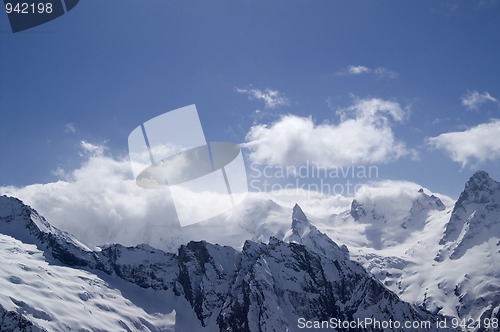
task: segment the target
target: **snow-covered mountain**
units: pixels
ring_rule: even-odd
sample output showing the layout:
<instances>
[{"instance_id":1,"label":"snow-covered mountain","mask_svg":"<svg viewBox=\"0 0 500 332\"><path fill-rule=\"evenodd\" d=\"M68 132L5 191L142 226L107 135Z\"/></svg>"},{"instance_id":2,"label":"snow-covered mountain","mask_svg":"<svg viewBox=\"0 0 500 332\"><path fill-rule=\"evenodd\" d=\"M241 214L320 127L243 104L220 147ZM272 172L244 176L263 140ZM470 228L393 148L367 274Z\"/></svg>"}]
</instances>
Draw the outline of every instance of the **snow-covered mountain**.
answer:
<instances>
[{"instance_id":1,"label":"snow-covered mountain","mask_svg":"<svg viewBox=\"0 0 500 332\"><path fill-rule=\"evenodd\" d=\"M464 189L455 205L440 244L446 246L439 255L438 260L443 259L445 255L453 259L457 259L461 257L470 249L481 244L490 238L500 236L500 184L489 177L486 172L481 171L474 174L466 184Z\"/></svg>"},{"instance_id":2,"label":"snow-covered mountain","mask_svg":"<svg viewBox=\"0 0 500 332\"><path fill-rule=\"evenodd\" d=\"M154 305L145 306L137 304L133 299L139 292L143 292L139 286L128 284L117 278L109 278L106 273L98 273L97 270L110 271L103 263L103 255L97 251L93 251L73 238L70 234L63 232L52 226L34 210L17 199L1 196L0 201L0 288L0 331L108 331L127 330L131 331L172 330L175 322L175 311L171 308L166 307L161 311L149 313ZM157 301L166 302L162 299L169 294L155 294L150 292L152 302Z\"/></svg>"},{"instance_id":3,"label":"snow-covered mountain","mask_svg":"<svg viewBox=\"0 0 500 332\"><path fill-rule=\"evenodd\" d=\"M357 199L352 202L351 210L316 222L317 227L337 242L348 246L352 257L403 299L411 303L424 306L429 311L466 320L468 329L479 328L479 323L495 318L500 320L500 184L489 177L486 172L478 171L470 178L456 203L443 196L443 201L435 195L421 190L407 193L398 191L392 196L376 195L367 199Z\"/></svg>"},{"instance_id":4,"label":"snow-covered mountain","mask_svg":"<svg viewBox=\"0 0 500 332\"><path fill-rule=\"evenodd\" d=\"M34 210L16 199L2 196L0 200L0 285L0 326L2 331L64 331L68 330L89 331L279 331L296 330L300 320L321 321L333 318L345 321L368 318L374 321L384 322L428 321L434 323L439 317L400 300L397 296L350 258L347 248L337 244L313 225L298 206L294 206L291 224L281 239L272 236L267 243L246 241L240 250L203 241L192 241L179 247L176 253L169 253L147 246L125 247L117 244L91 249L80 243L70 235L53 227ZM364 325L358 330L377 331L376 325Z\"/></svg>"},{"instance_id":5,"label":"snow-covered mountain","mask_svg":"<svg viewBox=\"0 0 500 332\"><path fill-rule=\"evenodd\" d=\"M461 317L473 317L477 319L494 318L500 319L500 183L490 178L486 172L478 171L470 178L454 207L440 242L440 248L435 257L437 270L441 272L441 291L447 293L453 293L456 313Z\"/></svg>"}]
</instances>

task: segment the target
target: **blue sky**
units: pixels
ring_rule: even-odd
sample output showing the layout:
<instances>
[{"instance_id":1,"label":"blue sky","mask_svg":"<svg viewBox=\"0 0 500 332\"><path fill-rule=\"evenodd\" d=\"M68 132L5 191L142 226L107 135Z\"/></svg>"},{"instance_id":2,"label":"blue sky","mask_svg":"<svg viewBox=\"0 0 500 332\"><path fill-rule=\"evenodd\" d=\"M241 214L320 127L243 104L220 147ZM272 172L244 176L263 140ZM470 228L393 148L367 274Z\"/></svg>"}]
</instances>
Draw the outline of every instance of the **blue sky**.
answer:
<instances>
[{"instance_id":1,"label":"blue sky","mask_svg":"<svg viewBox=\"0 0 500 332\"><path fill-rule=\"evenodd\" d=\"M500 125L492 119L500 119L500 43L500 4L496 1L390 1L378 2L348 1L164 1L85 0L67 14L47 24L16 34L11 33L6 14L0 16L0 186L21 186L58 180L56 169L74 170L82 163L81 141L106 146L106 153L118 157L127 155L127 136L137 125L164 112L195 103L208 140L242 142L251 140L252 126L255 139L272 137L273 131L256 132L254 128L274 128L273 124L283 124L283 115L292 115L304 123L310 117L315 125L326 124L338 129L345 117L358 119L371 111L361 106L362 101L380 101L396 103L402 119L380 106L372 113L387 123L382 129L389 130L404 153L389 144L385 155L362 163L379 165L381 179L408 180L457 198L465 182L475 169L483 169L500 180L500 152L495 142L500 142ZM255 143L253 159L270 162ZM446 132L463 133L430 141ZM334 136L344 131L326 131Z\"/></svg>"}]
</instances>

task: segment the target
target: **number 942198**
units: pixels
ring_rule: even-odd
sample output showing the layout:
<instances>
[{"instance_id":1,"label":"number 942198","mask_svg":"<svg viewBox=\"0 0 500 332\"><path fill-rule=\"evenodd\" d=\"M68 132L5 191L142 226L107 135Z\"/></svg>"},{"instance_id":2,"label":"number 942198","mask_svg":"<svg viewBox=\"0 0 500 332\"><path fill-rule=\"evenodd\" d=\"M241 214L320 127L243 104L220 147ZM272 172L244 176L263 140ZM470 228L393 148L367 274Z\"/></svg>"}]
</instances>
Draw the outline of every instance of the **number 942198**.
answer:
<instances>
[{"instance_id":1,"label":"number 942198","mask_svg":"<svg viewBox=\"0 0 500 332\"><path fill-rule=\"evenodd\" d=\"M462 319L458 318L453 318L451 322L452 328L461 328L465 330L469 330L471 331L476 328L492 330L497 331L500 326L498 318L487 318L476 320L472 318L466 318Z\"/></svg>"},{"instance_id":2,"label":"number 942198","mask_svg":"<svg viewBox=\"0 0 500 332\"><path fill-rule=\"evenodd\" d=\"M53 9L52 3L48 2L49 3L36 3L38 4L32 3L5 3L5 7L7 14L15 13L16 14L48 14L52 13Z\"/></svg>"}]
</instances>

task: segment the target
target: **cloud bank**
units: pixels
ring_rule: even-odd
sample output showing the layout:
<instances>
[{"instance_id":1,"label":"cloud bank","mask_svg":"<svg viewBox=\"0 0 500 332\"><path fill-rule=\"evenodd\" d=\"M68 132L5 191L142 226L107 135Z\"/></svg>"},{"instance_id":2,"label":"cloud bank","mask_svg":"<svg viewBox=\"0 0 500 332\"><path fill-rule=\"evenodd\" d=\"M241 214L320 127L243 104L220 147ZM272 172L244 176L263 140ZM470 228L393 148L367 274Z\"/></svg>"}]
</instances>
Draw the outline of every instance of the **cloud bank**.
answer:
<instances>
[{"instance_id":1,"label":"cloud bank","mask_svg":"<svg viewBox=\"0 0 500 332\"><path fill-rule=\"evenodd\" d=\"M81 141L79 153L83 161L80 167L73 170L57 170L58 181L41 184L34 184L23 187L0 187L0 195L16 196L33 207L53 225L74 235L83 242L91 246L97 246L107 243L119 243L130 246L145 243L155 247L169 251L176 251L178 246L192 240L200 240L231 241L230 236L226 239L223 232L232 229L241 232L238 223L249 209L256 212L249 215L265 214L263 207L270 198L274 199L290 209L282 220L283 224L289 222L289 215L292 206L297 202L313 214L329 214L348 208L351 199L339 195L329 196L316 192L306 192L299 190L289 193L249 193L245 201L216 220L218 227L211 224L203 225L203 223L181 228L178 221L169 188L149 190L139 187L132 176L131 165L128 157L114 157L109 155L105 146ZM197 200L188 197L185 203L196 205ZM202 199L211 199L205 195Z\"/></svg>"},{"instance_id":2,"label":"cloud bank","mask_svg":"<svg viewBox=\"0 0 500 332\"><path fill-rule=\"evenodd\" d=\"M132 176L130 163L127 158L115 159L104 154L105 147L81 141L80 154L84 160L83 164L79 168L69 171L64 171L60 169L56 172L60 177L59 181L43 184L35 184L24 187L0 187L0 194L16 196L35 208L55 226L70 232L86 243L92 245L99 245L111 242L118 242L128 245L143 243L157 243L161 241L161 237L155 234L158 225L164 226L175 225L176 221L172 204L166 190L145 190L137 186Z\"/></svg>"},{"instance_id":3,"label":"cloud bank","mask_svg":"<svg viewBox=\"0 0 500 332\"><path fill-rule=\"evenodd\" d=\"M259 164L280 165L299 165L307 162L326 167L338 167L356 164L371 164L386 163L410 154L415 153L403 143L397 140L391 127L393 122L403 122L408 113L396 102L375 98L369 99L357 99L352 106L337 111L340 122L336 124L327 122L318 124L310 117L303 117L292 115L283 116L280 120L269 125L261 124L253 126L247 134L245 147L249 148L250 152L249 156L251 161Z\"/></svg>"}]
</instances>

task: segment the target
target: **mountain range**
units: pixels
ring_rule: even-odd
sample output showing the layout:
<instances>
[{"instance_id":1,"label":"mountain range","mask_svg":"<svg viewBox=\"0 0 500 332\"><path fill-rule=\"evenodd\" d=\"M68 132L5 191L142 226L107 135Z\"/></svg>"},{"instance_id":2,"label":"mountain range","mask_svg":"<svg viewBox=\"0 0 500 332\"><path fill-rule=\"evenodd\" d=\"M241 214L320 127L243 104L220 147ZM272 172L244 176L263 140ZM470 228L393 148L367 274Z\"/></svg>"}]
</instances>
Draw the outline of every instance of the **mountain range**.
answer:
<instances>
[{"instance_id":1,"label":"mountain range","mask_svg":"<svg viewBox=\"0 0 500 332\"><path fill-rule=\"evenodd\" d=\"M232 212L186 228L182 234L171 232L168 248L158 249L145 244L134 246L108 244L95 248L84 245L73 236L51 225L35 210L14 197L0 196L0 288L0 331L284 331L307 330L322 330L397 331L441 330L436 323L462 319L467 322L466 330L493 330L484 324L500 319L500 184L481 171L471 176L457 202L422 189L395 196L367 196L354 199L349 210L326 217L307 216L297 204L292 211L270 200L249 200L238 207L238 221ZM389 322L428 322L430 328L386 326ZM342 324L357 322L355 328Z\"/></svg>"}]
</instances>

